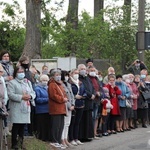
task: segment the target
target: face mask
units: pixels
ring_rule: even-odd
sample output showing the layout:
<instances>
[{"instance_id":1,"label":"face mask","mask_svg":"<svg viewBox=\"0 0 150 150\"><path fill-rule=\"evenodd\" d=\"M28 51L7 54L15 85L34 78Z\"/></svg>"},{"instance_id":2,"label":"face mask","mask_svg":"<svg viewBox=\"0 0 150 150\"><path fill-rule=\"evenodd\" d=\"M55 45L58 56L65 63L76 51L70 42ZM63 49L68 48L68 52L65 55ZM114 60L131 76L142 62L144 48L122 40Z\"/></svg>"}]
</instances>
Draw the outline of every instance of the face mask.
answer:
<instances>
[{"instance_id":1,"label":"face mask","mask_svg":"<svg viewBox=\"0 0 150 150\"><path fill-rule=\"evenodd\" d=\"M130 83L133 83L134 79L130 79Z\"/></svg>"},{"instance_id":2,"label":"face mask","mask_svg":"<svg viewBox=\"0 0 150 150\"><path fill-rule=\"evenodd\" d=\"M98 77L99 81L102 81L104 79L102 77Z\"/></svg>"},{"instance_id":3,"label":"face mask","mask_svg":"<svg viewBox=\"0 0 150 150\"><path fill-rule=\"evenodd\" d=\"M41 81L41 85L43 86L47 86L48 82L46 81Z\"/></svg>"},{"instance_id":4,"label":"face mask","mask_svg":"<svg viewBox=\"0 0 150 150\"><path fill-rule=\"evenodd\" d=\"M55 76L54 79L56 81L61 81L61 76Z\"/></svg>"},{"instance_id":5,"label":"face mask","mask_svg":"<svg viewBox=\"0 0 150 150\"><path fill-rule=\"evenodd\" d=\"M49 71L45 70L41 73L47 75L49 73L47 72Z\"/></svg>"},{"instance_id":6,"label":"face mask","mask_svg":"<svg viewBox=\"0 0 150 150\"><path fill-rule=\"evenodd\" d=\"M17 78L20 80L24 79L25 75L25 73L17 73Z\"/></svg>"},{"instance_id":7,"label":"face mask","mask_svg":"<svg viewBox=\"0 0 150 150\"><path fill-rule=\"evenodd\" d=\"M86 70L80 70L79 73L80 75L85 76L86 74Z\"/></svg>"},{"instance_id":8,"label":"face mask","mask_svg":"<svg viewBox=\"0 0 150 150\"><path fill-rule=\"evenodd\" d=\"M93 77L97 76L96 75L96 73L94 72L89 72L89 75Z\"/></svg>"},{"instance_id":9,"label":"face mask","mask_svg":"<svg viewBox=\"0 0 150 150\"><path fill-rule=\"evenodd\" d=\"M65 76L65 82L67 82L69 78L68 76Z\"/></svg>"},{"instance_id":10,"label":"face mask","mask_svg":"<svg viewBox=\"0 0 150 150\"><path fill-rule=\"evenodd\" d=\"M3 63L8 63L10 61L8 60L2 60Z\"/></svg>"},{"instance_id":11,"label":"face mask","mask_svg":"<svg viewBox=\"0 0 150 150\"><path fill-rule=\"evenodd\" d=\"M34 78L37 79L39 78L39 75L37 74L35 74Z\"/></svg>"},{"instance_id":12,"label":"face mask","mask_svg":"<svg viewBox=\"0 0 150 150\"><path fill-rule=\"evenodd\" d=\"M141 77L141 79L147 78L145 77L147 76L143 74L139 77Z\"/></svg>"},{"instance_id":13,"label":"face mask","mask_svg":"<svg viewBox=\"0 0 150 150\"><path fill-rule=\"evenodd\" d=\"M74 74L73 77L74 80L76 80L80 77L79 76L78 74Z\"/></svg>"},{"instance_id":14,"label":"face mask","mask_svg":"<svg viewBox=\"0 0 150 150\"><path fill-rule=\"evenodd\" d=\"M28 69L29 68L29 64L21 64L22 67L24 67L24 69Z\"/></svg>"},{"instance_id":15,"label":"face mask","mask_svg":"<svg viewBox=\"0 0 150 150\"><path fill-rule=\"evenodd\" d=\"M139 63L134 65L137 67L141 66L140 65Z\"/></svg>"},{"instance_id":16,"label":"face mask","mask_svg":"<svg viewBox=\"0 0 150 150\"><path fill-rule=\"evenodd\" d=\"M126 83L130 83L130 79L126 79L125 81Z\"/></svg>"}]
</instances>

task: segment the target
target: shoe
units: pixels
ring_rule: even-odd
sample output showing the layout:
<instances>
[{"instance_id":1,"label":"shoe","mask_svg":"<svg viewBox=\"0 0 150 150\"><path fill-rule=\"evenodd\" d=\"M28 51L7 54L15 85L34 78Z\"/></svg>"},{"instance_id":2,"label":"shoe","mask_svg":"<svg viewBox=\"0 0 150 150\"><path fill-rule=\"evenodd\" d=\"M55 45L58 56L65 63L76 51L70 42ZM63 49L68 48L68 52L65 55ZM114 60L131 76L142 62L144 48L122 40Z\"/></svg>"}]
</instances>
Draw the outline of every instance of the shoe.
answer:
<instances>
[{"instance_id":1,"label":"shoe","mask_svg":"<svg viewBox=\"0 0 150 150\"><path fill-rule=\"evenodd\" d=\"M117 134L117 132L116 131L112 131L112 134Z\"/></svg>"},{"instance_id":2,"label":"shoe","mask_svg":"<svg viewBox=\"0 0 150 150\"><path fill-rule=\"evenodd\" d=\"M103 136L102 133L100 133L96 136L98 137L102 137Z\"/></svg>"},{"instance_id":3,"label":"shoe","mask_svg":"<svg viewBox=\"0 0 150 150\"><path fill-rule=\"evenodd\" d=\"M60 148L62 149L66 149L68 147L64 146L66 145L60 144Z\"/></svg>"},{"instance_id":4,"label":"shoe","mask_svg":"<svg viewBox=\"0 0 150 150\"><path fill-rule=\"evenodd\" d=\"M77 144L74 140L69 143L75 146L79 145Z\"/></svg>"},{"instance_id":5,"label":"shoe","mask_svg":"<svg viewBox=\"0 0 150 150\"><path fill-rule=\"evenodd\" d=\"M94 136L95 141L96 140L99 140L100 138L101 137Z\"/></svg>"},{"instance_id":6,"label":"shoe","mask_svg":"<svg viewBox=\"0 0 150 150\"><path fill-rule=\"evenodd\" d=\"M120 129L120 132L124 132L124 130L122 129Z\"/></svg>"},{"instance_id":7,"label":"shoe","mask_svg":"<svg viewBox=\"0 0 150 150\"><path fill-rule=\"evenodd\" d=\"M50 145L56 147L56 148L60 148L61 147L59 143L50 143Z\"/></svg>"},{"instance_id":8,"label":"shoe","mask_svg":"<svg viewBox=\"0 0 150 150\"><path fill-rule=\"evenodd\" d=\"M75 142L79 145L83 145L85 143L80 142L82 141L76 140Z\"/></svg>"},{"instance_id":9,"label":"shoe","mask_svg":"<svg viewBox=\"0 0 150 150\"><path fill-rule=\"evenodd\" d=\"M145 125L142 125L143 128L147 128L147 125L143 124Z\"/></svg>"},{"instance_id":10,"label":"shoe","mask_svg":"<svg viewBox=\"0 0 150 150\"><path fill-rule=\"evenodd\" d=\"M101 135L105 136L108 136L109 134L106 132Z\"/></svg>"},{"instance_id":11,"label":"shoe","mask_svg":"<svg viewBox=\"0 0 150 150\"><path fill-rule=\"evenodd\" d=\"M129 128L127 128L126 131L131 131L131 129Z\"/></svg>"},{"instance_id":12,"label":"shoe","mask_svg":"<svg viewBox=\"0 0 150 150\"><path fill-rule=\"evenodd\" d=\"M131 129L135 129L135 127L131 126L130 127Z\"/></svg>"}]
</instances>

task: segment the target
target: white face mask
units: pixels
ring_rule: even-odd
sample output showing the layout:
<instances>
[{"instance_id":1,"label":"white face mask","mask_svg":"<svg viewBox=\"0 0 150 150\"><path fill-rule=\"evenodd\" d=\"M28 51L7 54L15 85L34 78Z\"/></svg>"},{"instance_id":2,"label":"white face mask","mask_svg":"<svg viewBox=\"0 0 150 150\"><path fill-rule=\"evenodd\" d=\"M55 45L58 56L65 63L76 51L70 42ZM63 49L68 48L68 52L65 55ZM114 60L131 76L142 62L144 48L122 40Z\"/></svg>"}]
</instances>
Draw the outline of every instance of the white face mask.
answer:
<instances>
[{"instance_id":1,"label":"white face mask","mask_svg":"<svg viewBox=\"0 0 150 150\"><path fill-rule=\"evenodd\" d=\"M79 74L74 74L73 77L74 80L77 80L79 78Z\"/></svg>"},{"instance_id":2,"label":"white face mask","mask_svg":"<svg viewBox=\"0 0 150 150\"><path fill-rule=\"evenodd\" d=\"M96 75L96 72L89 72L89 75L93 77L97 76Z\"/></svg>"},{"instance_id":3,"label":"white face mask","mask_svg":"<svg viewBox=\"0 0 150 150\"><path fill-rule=\"evenodd\" d=\"M61 81L61 76L55 76L54 79L56 81Z\"/></svg>"},{"instance_id":4,"label":"white face mask","mask_svg":"<svg viewBox=\"0 0 150 150\"><path fill-rule=\"evenodd\" d=\"M41 81L41 83L43 86L47 86L48 82L49 81Z\"/></svg>"},{"instance_id":5,"label":"white face mask","mask_svg":"<svg viewBox=\"0 0 150 150\"><path fill-rule=\"evenodd\" d=\"M126 79L125 81L126 83L130 83L130 79Z\"/></svg>"},{"instance_id":6,"label":"white face mask","mask_svg":"<svg viewBox=\"0 0 150 150\"><path fill-rule=\"evenodd\" d=\"M65 76L65 82L67 82L69 78L68 76Z\"/></svg>"},{"instance_id":7,"label":"white face mask","mask_svg":"<svg viewBox=\"0 0 150 150\"><path fill-rule=\"evenodd\" d=\"M86 70L80 70L79 73L80 75L85 76L86 74Z\"/></svg>"}]
</instances>

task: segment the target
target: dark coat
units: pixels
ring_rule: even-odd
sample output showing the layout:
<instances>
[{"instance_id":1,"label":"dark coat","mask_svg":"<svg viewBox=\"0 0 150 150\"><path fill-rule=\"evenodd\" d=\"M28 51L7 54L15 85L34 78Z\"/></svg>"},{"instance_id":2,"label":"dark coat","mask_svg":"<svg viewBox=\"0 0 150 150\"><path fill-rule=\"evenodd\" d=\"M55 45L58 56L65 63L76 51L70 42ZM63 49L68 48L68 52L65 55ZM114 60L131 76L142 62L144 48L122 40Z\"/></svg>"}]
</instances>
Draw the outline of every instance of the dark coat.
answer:
<instances>
[{"instance_id":1,"label":"dark coat","mask_svg":"<svg viewBox=\"0 0 150 150\"><path fill-rule=\"evenodd\" d=\"M143 92L148 90L148 87L147 86L143 87L141 86L139 87L139 91L138 104L138 108L143 109L149 108L148 107L148 102L144 100L144 99L141 92L143 91ZM146 85L144 81L143 81L145 85Z\"/></svg>"},{"instance_id":2,"label":"dark coat","mask_svg":"<svg viewBox=\"0 0 150 150\"><path fill-rule=\"evenodd\" d=\"M85 90L86 93L85 104L84 110L92 110L93 108L92 109L93 104L93 100L91 99L92 95L95 95L95 91L92 83L89 77L87 76L84 77L84 76L79 75L79 80L83 83Z\"/></svg>"}]
</instances>

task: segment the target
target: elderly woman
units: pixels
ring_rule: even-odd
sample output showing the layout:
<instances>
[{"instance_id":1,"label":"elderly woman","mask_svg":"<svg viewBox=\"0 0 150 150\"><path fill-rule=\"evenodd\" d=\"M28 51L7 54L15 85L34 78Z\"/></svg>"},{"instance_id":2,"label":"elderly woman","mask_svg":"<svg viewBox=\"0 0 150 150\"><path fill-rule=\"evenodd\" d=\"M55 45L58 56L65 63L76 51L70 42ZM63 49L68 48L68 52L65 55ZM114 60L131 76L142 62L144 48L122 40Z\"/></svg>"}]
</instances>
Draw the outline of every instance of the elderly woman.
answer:
<instances>
[{"instance_id":1,"label":"elderly woman","mask_svg":"<svg viewBox=\"0 0 150 150\"><path fill-rule=\"evenodd\" d=\"M11 137L12 143L12 149L16 149L19 148L20 145L22 149L23 143L23 138L24 128L25 124L29 124L30 122L30 112L31 110L30 101L33 102L35 97L35 93L33 90L31 83L28 79L24 78L25 76L24 68L20 66L19 66L15 68L14 73L14 79L9 82L7 86L8 92L8 96L10 101L9 105L10 109L10 120L12 124L13 122L12 131L12 139Z\"/></svg>"},{"instance_id":2,"label":"elderly woman","mask_svg":"<svg viewBox=\"0 0 150 150\"><path fill-rule=\"evenodd\" d=\"M2 76L3 74L3 68L1 64L0 66L0 108L1 112L0 117L0 148L1 148L3 140L3 116L6 116L7 114L5 105L7 101L8 97L7 95L7 91L4 79Z\"/></svg>"},{"instance_id":3,"label":"elderly woman","mask_svg":"<svg viewBox=\"0 0 150 150\"><path fill-rule=\"evenodd\" d=\"M50 144L55 147L57 147L64 148L64 147L61 143L61 138L64 126L64 117L66 114L66 103L68 100L65 90L62 84L61 77L61 70L59 69L52 69L50 72L51 79L50 79L48 87L49 101L49 113L51 117L51 142Z\"/></svg>"},{"instance_id":4,"label":"elderly woman","mask_svg":"<svg viewBox=\"0 0 150 150\"><path fill-rule=\"evenodd\" d=\"M48 76L43 74L43 75L40 76L40 81L36 87L35 86L36 97L35 101L36 105L35 110L36 117L37 131L37 138L38 138L44 141L48 141L49 139L49 123L50 117L48 111L49 113L48 106L48 90L47 92L48 86L47 86L49 79L49 77Z\"/></svg>"},{"instance_id":5,"label":"elderly woman","mask_svg":"<svg viewBox=\"0 0 150 150\"><path fill-rule=\"evenodd\" d=\"M14 70L13 63L11 61L11 57L9 52L5 50L3 50L0 55L0 62L3 68L3 75L2 75L4 78L6 84L6 86L8 82L13 79L13 74ZM11 135L11 133L9 131L7 117L4 118L5 128L5 132L7 135ZM8 107L8 101L6 104L6 107Z\"/></svg>"}]
</instances>

